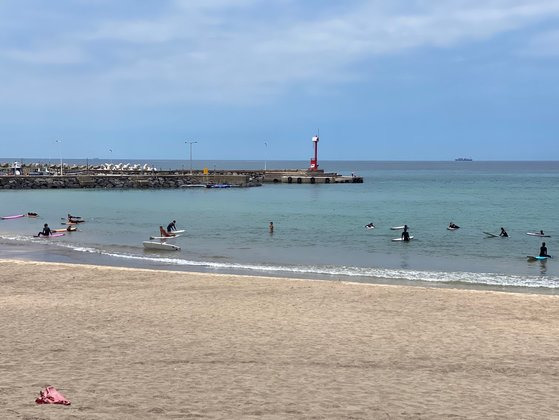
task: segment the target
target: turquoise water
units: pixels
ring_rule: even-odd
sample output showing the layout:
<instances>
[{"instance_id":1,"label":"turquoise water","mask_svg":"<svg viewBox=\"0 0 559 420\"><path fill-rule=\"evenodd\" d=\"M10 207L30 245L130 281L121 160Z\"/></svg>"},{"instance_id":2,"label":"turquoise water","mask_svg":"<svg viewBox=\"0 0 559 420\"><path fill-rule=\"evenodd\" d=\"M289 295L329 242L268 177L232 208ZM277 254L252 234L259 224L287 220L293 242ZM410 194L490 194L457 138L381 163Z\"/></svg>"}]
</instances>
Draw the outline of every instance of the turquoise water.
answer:
<instances>
[{"instance_id":1,"label":"turquoise water","mask_svg":"<svg viewBox=\"0 0 559 420\"><path fill-rule=\"evenodd\" d=\"M89 262L202 271L320 277L345 280L374 281L379 278L391 281L538 287L549 289L559 288L559 263L553 259L545 262L527 263L526 255L537 255L542 240L525 234L542 229L552 237L545 239L550 255L559 254L559 214L559 162L322 162L324 169L347 174L353 172L364 177L364 184L314 185L269 185L247 189L115 190L50 190L0 191L0 215L37 211L41 219L20 219L0 222L0 256L16 255L36 259ZM141 243L173 219L187 233L173 241L183 249L174 253L144 251ZM80 232L49 240L32 238L45 222L57 227L68 212L86 218ZM415 239L409 243L391 242L399 233L388 228L407 223ZM258 168L261 162L219 162L217 168ZM268 168L304 167L301 162L268 162ZM503 225L511 238L487 238L483 231L498 233ZM183 162L165 161L158 165L180 168ZM462 228L453 232L446 229L451 220ZM274 234L267 232L270 220L275 224ZM376 229L366 230L364 225L373 221ZM197 167L206 166L205 162L195 162Z\"/></svg>"}]
</instances>

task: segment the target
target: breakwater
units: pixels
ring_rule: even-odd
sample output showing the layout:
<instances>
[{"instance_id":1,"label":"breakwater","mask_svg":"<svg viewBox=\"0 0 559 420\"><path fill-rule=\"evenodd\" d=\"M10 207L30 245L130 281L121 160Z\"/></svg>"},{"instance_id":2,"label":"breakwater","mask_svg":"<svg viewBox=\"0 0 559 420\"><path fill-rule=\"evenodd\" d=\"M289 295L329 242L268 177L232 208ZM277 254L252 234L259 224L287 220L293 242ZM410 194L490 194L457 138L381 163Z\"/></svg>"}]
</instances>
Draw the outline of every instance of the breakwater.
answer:
<instances>
[{"instance_id":1,"label":"breakwater","mask_svg":"<svg viewBox=\"0 0 559 420\"><path fill-rule=\"evenodd\" d=\"M260 185L256 179L247 174L164 174L159 173L150 175L134 174L122 174L70 175L54 176L50 175L44 176L23 176L0 176L0 189L56 189L79 188L143 189L165 189L195 187L202 187L216 185L225 185L237 187L247 187Z\"/></svg>"}]
</instances>

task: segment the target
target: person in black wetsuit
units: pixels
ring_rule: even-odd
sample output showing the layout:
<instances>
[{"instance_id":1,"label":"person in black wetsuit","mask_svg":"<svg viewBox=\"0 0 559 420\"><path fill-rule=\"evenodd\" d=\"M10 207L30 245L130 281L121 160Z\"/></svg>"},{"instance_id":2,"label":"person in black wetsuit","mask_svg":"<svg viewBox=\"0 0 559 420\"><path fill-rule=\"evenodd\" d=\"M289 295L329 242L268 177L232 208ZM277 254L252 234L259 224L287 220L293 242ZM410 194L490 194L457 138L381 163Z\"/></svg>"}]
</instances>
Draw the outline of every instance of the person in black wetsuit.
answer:
<instances>
[{"instance_id":1,"label":"person in black wetsuit","mask_svg":"<svg viewBox=\"0 0 559 420\"><path fill-rule=\"evenodd\" d=\"M167 227L167 232L169 233L173 231L177 230L176 227L176 220L173 220Z\"/></svg>"},{"instance_id":2,"label":"person in black wetsuit","mask_svg":"<svg viewBox=\"0 0 559 420\"><path fill-rule=\"evenodd\" d=\"M506 237L510 236L508 234L503 227L501 227L501 231L499 235L501 237Z\"/></svg>"},{"instance_id":3,"label":"person in black wetsuit","mask_svg":"<svg viewBox=\"0 0 559 420\"><path fill-rule=\"evenodd\" d=\"M543 242L541 247L540 248L540 252L539 256L542 257L547 257L551 258L551 256L546 252L548 252L547 249L546 244L547 243Z\"/></svg>"},{"instance_id":4,"label":"person in black wetsuit","mask_svg":"<svg viewBox=\"0 0 559 420\"><path fill-rule=\"evenodd\" d=\"M37 237L38 236L50 236L52 232L48 225L48 224L45 223L42 231L38 233Z\"/></svg>"},{"instance_id":5,"label":"person in black wetsuit","mask_svg":"<svg viewBox=\"0 0 559 420\"><path fill-rule=\"evenodd\" d=\"M408 224L404 225L404 229L401 236L403 240L403 241L408 242L410 240L410 236L408 230L408 226L406 225Z\"/></svg>"},{"instance_id":6,"label":"person in black wetsuit","mask_svg":"<svg viewBox=\"0 0 559 420\"><path fill-rule=\"evenodd\" d=\"M449 228L456 229L457 229L460 227L452 222L449 223Z\"/></svg>"}]
</instances>

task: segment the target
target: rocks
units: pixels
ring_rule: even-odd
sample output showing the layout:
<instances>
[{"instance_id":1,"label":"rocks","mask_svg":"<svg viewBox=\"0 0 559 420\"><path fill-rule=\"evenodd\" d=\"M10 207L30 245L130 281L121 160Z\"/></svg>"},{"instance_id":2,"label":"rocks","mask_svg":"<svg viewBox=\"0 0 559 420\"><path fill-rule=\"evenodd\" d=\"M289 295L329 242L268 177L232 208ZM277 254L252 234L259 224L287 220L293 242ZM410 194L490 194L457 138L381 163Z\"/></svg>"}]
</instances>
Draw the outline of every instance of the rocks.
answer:
<instances>
[{"instance_id":1,"label":"rocks","mask_svg":"<svg viewBox=\"0 0 559 420\"><path fill-rule=\"evenodd\" d=\"M124 189L172 189L194 184L225 183L236 186L253 186L260 185L249 179L249 175L186 175L182 174L176 175L127 175L120 174L116 175L75 175L53 176L0 176L0 189L34 189L89 188Z\"/></svg>"}]
</instances>

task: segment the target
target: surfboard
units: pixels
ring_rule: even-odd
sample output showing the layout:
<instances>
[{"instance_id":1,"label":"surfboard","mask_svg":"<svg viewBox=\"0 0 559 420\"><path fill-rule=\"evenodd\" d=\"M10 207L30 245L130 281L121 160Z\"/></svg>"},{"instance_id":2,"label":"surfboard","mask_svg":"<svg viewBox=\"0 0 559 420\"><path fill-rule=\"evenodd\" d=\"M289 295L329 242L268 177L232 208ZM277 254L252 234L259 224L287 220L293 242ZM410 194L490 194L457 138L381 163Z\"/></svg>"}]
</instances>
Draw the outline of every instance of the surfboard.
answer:
<instances>
[{"instance_id":1,"label":"surfboard","mask_svg":"<svg viewBox=\"0 0 559 420\"><path fill-rule=\"evenodd\" d=\"M493 238L494 237L498 237L500 236L489 232L487 232L483 231L483 233L489 237Z\"/></svg>"},{"instance_id":2,"label":"surfboard","mask_svg":"<svg viewBox=\"0 0 559 420\"><path fill-rule=\"evenodd\" d=\"M77 231L77 229L75 230L68 230L65 228L61 228L63 229L53 229L52 232L61 233L69 232L73 232Z\"/></svg>"},{"instance_id":3,"label":"surfboard","mask_svg":"<svg viewBox=\"0 0 559 420\"><path fill-rule=\"evenodd\" d=\"M181 233L183 233L186 231L184 230L175 230L171 232L177 234Z\"/></svg>"},{"instance_id":4,"label":"surfboard","mask_svg":"<svg viewBox=\"0 0 559 420\"><path fill-rule=\"evenodd\" d=\"M454 228L450 227L447 227L447 230L451 231L455 231L456 230L460 228L458 227Z\"/></svg>"},{"instance_id":5,"label":"surfboard","mask_svg":"<svg viewBox=\"0 0 559 420\"><path fill-rule=\"evenodd\" d=\"M400 237L401 238L395 238L391 240L394 241L396 242L399 241L404 241L404 239ZM414 236L410 236L409 238L410 240L414 238Z\"/></svg>"},{"instance_id":6,"label":"surfboard","mask_svg":"<svg viewBox=\"0 0 559 420\"><path fill-rule=\"evenodd\" d=\"M370 230L371 229L375 229L375 226L369 226L365 225L366 229Z\"/></svg>"},{"instance_id":7,"label":"surfboard","mask_svg":"<svg viewBox=\"0 0 559 420\"><path fill-rule=\"evenodd\" d=\"M544 261L551 257L534 256L527 256L528 261Z\"/></svg>"},{"instance_id":8,"label":"surfboard","mask_svg":"<svg viewBox=\"0 0 559 420\"><path fill-rule=\"evenodd\" d=\"M20 218L25 217L25 214L17 214L19 215L6 216L2 216L1 219L4 220L8 220Z\"/></svg>"},{"instance_id":9,"label":"surfboard","mask_svg":"<svg viewBox=\"0 0 559 420\"><path fill-rule=\"evenodd\" d=\"M391 227L390 229L393 230L403 230L405 226L402 225L402 226ZM408 227L409 229L409 226Z\"/></svg>"},{"instance_id":10,"label":"surfboard","mask_svg":"<svg viewBox=\"0 0 559 420\"><path fill-rule=\"evenodd\" d=\"M175 245L166 243L156 242L145 241L144 240L143 245L145 249L161 250L174 251L179 251L181 248Z\"/></svg>"},{"instance_id":11,"label":"surfboard","mask_svg":"<svg viewBox=\"0 0 559 420\"><path fill-rule=\"evenodd\" d=\"M151 240L156 239L173 239L181 236L180 233L179 235L169 236L170 237L162 236L150 236L150 238Z\"/></svg>"},{"instance_id":12,"label":"surfboard","mask_svg":"<svg viewBox=\"0 0 559 420\"><path fill-rule=\"evenodd\" d=\"M56 232L58 233L50 233L52 234L48 236L40 235L42 236L34 235L34 237L41 238L47 238L56 237L60 237L65 235L64 233L60 233Z\"/></svg>"},{"instance_id":13,"label":"surfboard","mask_svg":"<svg viewBox=\"0 0 559 420\"><path fill-rule=\"evenodd\" d=\"M552 237L549 235L547 235L535 232L527 232L526 234L530 236L543 237Z\"/></svg>"}]
</instances>

